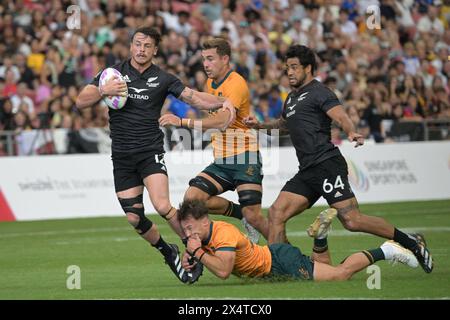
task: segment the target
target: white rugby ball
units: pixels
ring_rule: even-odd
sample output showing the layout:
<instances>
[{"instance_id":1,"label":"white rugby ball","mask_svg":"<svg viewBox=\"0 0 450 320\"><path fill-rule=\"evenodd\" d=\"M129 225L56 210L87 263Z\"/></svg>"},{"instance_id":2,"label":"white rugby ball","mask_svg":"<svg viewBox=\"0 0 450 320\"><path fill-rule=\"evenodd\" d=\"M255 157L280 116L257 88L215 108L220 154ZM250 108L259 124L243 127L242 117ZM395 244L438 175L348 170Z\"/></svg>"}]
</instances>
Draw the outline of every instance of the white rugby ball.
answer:
<instances>
[{"instance_id":1,"label":"white rugby ball","mask_svg":"<svg viewBox=\"0 0 450 320\"><path fill-rule=\"evenodd\" d=\"M127 100L128 94L128 88L126 91L126 96L104 96L103 99L107 106L113 109L119 109L123 108ZM100 75L99 86L101 90L104 84L110 79L115 76L119 77L117 78L119 79L115 81L125 81L121 73L117 70L113 68L105 68Z\"/></svg>"}]
</instances>

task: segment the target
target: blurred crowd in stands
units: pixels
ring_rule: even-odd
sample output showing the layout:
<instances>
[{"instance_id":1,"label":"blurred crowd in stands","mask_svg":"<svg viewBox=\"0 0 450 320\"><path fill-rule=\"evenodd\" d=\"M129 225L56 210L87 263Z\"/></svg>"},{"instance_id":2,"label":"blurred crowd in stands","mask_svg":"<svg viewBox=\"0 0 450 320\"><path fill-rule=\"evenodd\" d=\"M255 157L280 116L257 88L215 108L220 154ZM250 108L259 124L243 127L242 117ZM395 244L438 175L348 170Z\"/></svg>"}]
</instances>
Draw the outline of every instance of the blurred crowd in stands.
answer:
<instances>
[{"instance_id":1,"label":"blurred crowd in stands","mask_svg":"<svg viewBox=\"0 0 450 320\"><path fill-rule=\"evenodd\" d=\"M201 43L206 37L219 36L228 38L233 47L232 60L233 68L249 81L253 110L260 121L275 119L280 116L284 100L290 90L282 59L289 46L296 43L307 45L316 51L319 63L316 78L328 85L338 95L355 125L363 133L377 142L389 141L389 129L398 122L419 121L426 119L450 119L450 0L303 0L245 0L239 1L225 0L193 1L95 0L66 1L0 0L0 130L19 131L44 128L66 128L70 130L108 126L108 109L101 103L85 110L77 110L75 100L81 88L90 82L99 71L128 57L130 36L137 27L145 25L157 27L163 35L155 62L164 69L175 74L187 85L202 90L206 80L201 61ZM200 117L198 111L171 96L165 103L164 112L172 112L182 117ZM80 8L80 29L69 30L67 20L75 16ZM342 133L337 127L332 129L334 142L340 144ZM67 10L74 3L77 7Z\"/></svg>"}]
</instances>

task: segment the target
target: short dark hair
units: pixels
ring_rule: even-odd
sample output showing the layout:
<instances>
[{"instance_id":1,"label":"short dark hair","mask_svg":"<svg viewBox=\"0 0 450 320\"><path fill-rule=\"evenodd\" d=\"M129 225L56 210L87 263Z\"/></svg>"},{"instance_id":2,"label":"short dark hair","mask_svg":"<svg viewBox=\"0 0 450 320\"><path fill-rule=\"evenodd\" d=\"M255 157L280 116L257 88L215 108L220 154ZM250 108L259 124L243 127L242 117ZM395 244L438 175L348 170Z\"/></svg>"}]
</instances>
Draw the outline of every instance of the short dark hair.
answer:
<instances>
[{"instance_id":1,"label":"short dark hair","mask_svg":"<svg viewBox=\"0 0 450 320\"><path fill-rule=\"evenodd\" d=\"M141 27L137 29L136 29L132 36L131 41L135 40L134 39L134 37L137 33L141 33L147 36L148 36L154 40L155 46L158 46L161 39L161 36L158 30L154 28L150 27Z\"/></svg>"},{"instance_id":2,"label":"short dark hair","mask_svg":"<svg viewBox=\"0 0 450 320\"><path fill-rule=\"evenodd\" d=\"M228 55L231 59L231 47L229 43L226 39L220 37L216 37L214 38L208 39L203 42L202 46L202 50L206 50L216 48L218 55L221 56Z\"/></svg>"},{"instance_id":3,"label":"short dark hair","mask_svg":"<svg viewBox=\"0 0 450 320\"><path fill-rule=\"evenodd\" d=\"M178 220L181 221L186 219L190 216L191 216L196 220L198 220L208 215L208 209L204 201L196 200L184 200L180 205L179 211L178 214Z\"/></svg>"},{"instance_id":4,"label":"short dark hair","mask_svg":"<svg viewBox=\"0 0 450 320\"><path fill-rule=\"evenodd\" d=\"M317 66L315 55L314 51L311 49L305 46L301 45L291 45L285 55L285 62L290 58L298 58L300 64L304 67L311 65L311 72L313 75L315 71Z\"/></svg>"}]
</instances>

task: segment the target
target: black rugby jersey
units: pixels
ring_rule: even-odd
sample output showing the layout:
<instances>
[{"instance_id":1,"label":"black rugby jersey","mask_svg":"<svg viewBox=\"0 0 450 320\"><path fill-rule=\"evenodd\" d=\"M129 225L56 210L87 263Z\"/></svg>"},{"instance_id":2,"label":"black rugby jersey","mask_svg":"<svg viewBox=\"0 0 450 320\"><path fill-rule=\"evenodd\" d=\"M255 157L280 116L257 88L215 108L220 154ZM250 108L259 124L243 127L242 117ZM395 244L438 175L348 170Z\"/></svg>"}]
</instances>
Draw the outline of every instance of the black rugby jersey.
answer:
<instances>
[{"instance_id":1,"label":"black rugby jersey","mask_svg":"<svg viewBox=\"0 0 450 320\"><path fill-rule=\"evenodd\" d=\"M300 171L313 166L327 159L340 154L339 150L331 141L331 125L332 119L325 113L330 109L341 104L338 98L332 91L317 80L313 80L297 91L291 91L287 97L283 109L282 118L286 120L292 142L296 150Z\"/></svg>"},{"instance_id":2,"label":"black rugby jersey","mask_svg":"<svg viewBox=\"0 0 450 320\"><path fill-rule=\"evenodd\" d=\"M164 152L163 143L164 134L159 127L158 119L160 118L162 106L169 93L178 98L185 87L179 79L173 75L164 71L157 66L153 64L141 74L130 63L131 59L126 60L111 67L120 71L126 82L128 89L128 98L126 104L122 109L116 110L109 108L109 120L112 143L112 152L128 153L139 151L153 151L159 153ZM91 83L98 87L101 71Z\"/></svg>"}]
</instances>

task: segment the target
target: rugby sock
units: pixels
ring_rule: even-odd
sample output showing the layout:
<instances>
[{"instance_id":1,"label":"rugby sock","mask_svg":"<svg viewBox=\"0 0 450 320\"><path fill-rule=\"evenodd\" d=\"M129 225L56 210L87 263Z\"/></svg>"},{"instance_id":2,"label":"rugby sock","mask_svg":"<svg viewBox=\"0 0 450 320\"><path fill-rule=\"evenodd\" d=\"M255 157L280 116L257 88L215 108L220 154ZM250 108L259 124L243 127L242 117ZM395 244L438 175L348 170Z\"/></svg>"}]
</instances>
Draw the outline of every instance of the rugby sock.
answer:
<instances>
[{"instance_id":1,"label":"rugby sock","mask_svg":"<svg viewBox=\"0 0 450 320\"><path fill-rule=\"evenodd\" d=\"M328 250L327 239L326 237L320 239L314 238L314 241L313 252L318 253L322 253Z\"/></svg>"},{"instance_id":2,"label":"rugby sock","mask_svg":"<svg viewBox=\"0 0 450 320\"><path fill-rule=\"evenodd\" d=\"M394 231L394 236L393 240L396 242L397 242L405 248L412 250L417 246L417 243L415 239L407 234L395 228Z\"/></svg>"},{"instance_id":3,"label":"rugby sock","mask_svg":"<svg viewBox=\"0 0 450 320\"><path fill-rule=\"evenodd\" d=\"M238 204L236 204L231 201L229 201L229 204L226 210L223 215L236 218L240 220L240 219L244 218L243 217L240 205Z\"/></svg>"},{"instance_id":4,"label":"rugby sock","mask_svg":"<svg viewBox=\"0 0 450 320\"><path fill-rule=\"evenodd\" d=\"M383 252L385 251L381 248L376 248L378 249L366 250L362 251L362 252L369 260L371 264L372 264L380 260L384 260L389 258L384 254L392 254L389 252Z\"/></svg>"},{"instance_id":5,"label":"rugby sock","mask_svg":"<svg viewBox=\"0 0 450 320\"><path fill-rule=\"evenodd\" d=\"M155 244L152 244L152 246L158 249L163 255L164 256L170 256L172 252L172 249L163 239L161 235L159 239Z\"/></svg>"}]
</instances>

